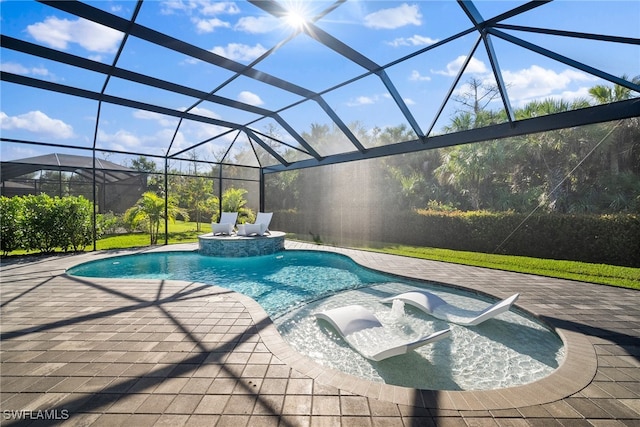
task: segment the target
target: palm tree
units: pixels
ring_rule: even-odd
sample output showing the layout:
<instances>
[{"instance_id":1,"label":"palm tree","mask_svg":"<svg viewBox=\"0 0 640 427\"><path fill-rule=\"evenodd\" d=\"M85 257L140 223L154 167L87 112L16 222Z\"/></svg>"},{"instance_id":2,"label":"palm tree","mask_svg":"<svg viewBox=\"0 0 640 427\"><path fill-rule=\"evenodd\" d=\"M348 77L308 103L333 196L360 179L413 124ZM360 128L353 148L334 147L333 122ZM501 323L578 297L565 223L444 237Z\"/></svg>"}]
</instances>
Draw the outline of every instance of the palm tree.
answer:
<instances>
[{"instance_id":1,"label":"palm tree","mask_svg":"<svg viewBox=\"0 0 640 427\"><path fill-rule=\"evenodd\" d=\"M503 184L498 174L505 161L504 145L494 141L488 141L481 144L471 144L453 147L442 152L442 164L433 171L442 185L449 186L454 189L469 202L472 209L477 210L490 207L490 201L493 197L491 193L491 189Z\"/></svg>"},{"instance_id":2,"label":"palm tree","mask_svg":"<svg viewBox=\"0 0 640 427\"><path fill-rule=\"evenodd\" d=\"M222 194L222 212L238 212L238 222L242 223L249 222L253 222L255 219L255 214L251 209L246 207L247 201L244 196L248 191L242 188L237 189L235 188L229 188Z\"/></svg>"},{"instance_id":3,"label":"palm tree","mask_svg":"<svg viewBox=\"0 0 640 427\"><path fill-rule=\"evenodd\" d=\"M621 155L632 153L633 143L632 132L638 127L634 120L629 120L624 128L610 139L610 143L608 144L609 164L610 171L612 175L618 175L620 172L620 165ZM628 88L618 85L611 86L597 85L589 89L589 93L598 104L606 104L629 99L633 97L633 92ZM640 75L630 80L635 84L640 84ZM624 75L621 78L625 80L629 80L628 76ZM625 148L625 141L627 145Z\"/></svg>"},{"instance_id":4,"label":"palm tree","mask_svg":"<svg viewBox=\"0 0 640 427\"><path fill-rule=\"evenodd\" d=\"M135 205L125 212L125 221L135 226L144 222L148 222L148 226L150 237L150 245L158 244L157 243L161 220L165 219L165 199L152 192L145 192ZM186 211L178 207L170 198L166 208L168 220L175 221L176 215L180 215L188 221L188 215Z\"/></svg>"}]
</instances>

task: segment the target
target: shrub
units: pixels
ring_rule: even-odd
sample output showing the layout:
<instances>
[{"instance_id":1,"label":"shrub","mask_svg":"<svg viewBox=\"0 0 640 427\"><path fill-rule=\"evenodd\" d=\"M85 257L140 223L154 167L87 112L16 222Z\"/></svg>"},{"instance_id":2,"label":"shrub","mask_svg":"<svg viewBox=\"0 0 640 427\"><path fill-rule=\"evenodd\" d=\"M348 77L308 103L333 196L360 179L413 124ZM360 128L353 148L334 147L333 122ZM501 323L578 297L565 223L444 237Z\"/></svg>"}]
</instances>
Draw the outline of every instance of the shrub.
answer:
<instances>
[{"instance_id":1,"label":"shrub","mask_svg":"<svg viewBox=\"0 0 640 427\"><path fill-rule=\"evenodd\" d=\"M321 236L324 242L334 241L342 245L398 244L487 253L527 256L540 258L600 263L633 267L640 267L640 215L632 214L599 215L587 214L543 214L531 216L510 212L419 210L418 211L388 212L372 221L357 219L342 223L307 216L293 212L278 212L274 217L273 228L303 236Z\"/></svg>"},{"instance_id":2,"label":"shrub","mask_svg":"<svg viewBox=\"0 0 640 427\"><path fill-rule=\"evenodd\" d=\"M39 195L30 195L24 196L23 214L24 240L25 249L32 250L38 250L44 253L54 252L53 251L60 239L59 230L61 221L57 218L54 206L54 199L44 193Z\"/></svg>"},{"instance_id":3,"label":"shrub","mask_svg":"<svg viewBox=\"0 0 640 427\"><path fill-rule=\"evenodd\" d=\"M124 228L124 223L121 217L118 216L112 212L108 212L104 214L98 214L96 219L97 223L96 227L100 235L111 235L116 234L120 228Z\"/></svg>"},{"instance_id":4,"label":"shrub","mask_svg":"<svg viewBox=\"0 0 640 427\"><path fill-rule=\"evenodd\" d=\"M22 247L23 235L22 219L23 203L22 198L16 197L9 198L2 196L0 199L0 246L3 256Z\"/></svg>"},{"instance_id":5,"label":"shrub","mask_svg":"<svg viewBox=\"0 0 640 427\"><path fill-rule=\"evenodd\" d=\"M57 197L53 198L45 194L9 198L3 197L0 203L2 218L2 250L5 255L15 249L36 250L45 253L53 252L57 248L67 251L71 249L75 251L82 250L93 241L92 205L90 201L82 197L73 196L62 198Z\"/></svg>"},{"instance_id":6,"label":"shrub","mask_svg":"<svg viewBox=\"0 0 640 427\"><path fill-rule=\"evenodd\" d=\"M86 246L92 243L93 239L92 203L83 197L64 197L66 198L56 200L57 209L56 209L61 226L58 246L65 250L71 249L75 251L84 250Z\"/></svg>"},{"instance_id":7,"label":"shrub","mask_svg":"<svg viewBox=\"0 0 640 427\"><path fill-rule=\"evenodd\" d=\"M135 205L126 211L124 217L124 221L133 227L137 227L141 224L147 224L150 237L150 244L153 245L157 243L159 232L161 225L161 221L167 214L167 220L174 221L177 215L179 215L188 220L188 215L186 211L178 207L176 202L170 197L165 208L165 199L157 194L152 192L145 192Z\"/></svg>"}]
</instances>

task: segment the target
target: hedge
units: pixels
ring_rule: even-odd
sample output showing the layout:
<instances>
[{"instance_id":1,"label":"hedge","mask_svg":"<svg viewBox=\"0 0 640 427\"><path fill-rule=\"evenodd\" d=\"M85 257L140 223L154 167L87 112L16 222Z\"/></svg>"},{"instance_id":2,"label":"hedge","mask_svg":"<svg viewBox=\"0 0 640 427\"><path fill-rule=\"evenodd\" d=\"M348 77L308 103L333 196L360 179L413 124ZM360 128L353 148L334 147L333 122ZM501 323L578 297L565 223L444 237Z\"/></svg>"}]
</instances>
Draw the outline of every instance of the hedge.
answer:
<instances>
[{"instance_id":1,"label":"hedge","mask_svg":"<svg viewBox=\"0 0 640 427\"><path fill-rule=\"evenodd\" d=\"M466 212L448 212L421 210L419 211L377 214L367 213L365 219L346 221L333 221L325 217L315 218L291 211L277 212L273 218L272 228L303 236L312 237L320 242L346 245L398 244L490 253L494 253L552 259L568 260L636 267L640 267L640 216L636 214L594 215L544 214L529 216L508 212L496 213L480 211Z\"/></svg>"},{"instance_id":2,"label":"hedge","mask_svg":"<svg viewBox=\"0 0 640 427\"><path fill-rule=\"evenodd\" d=\"M0 245L3 255L18 249L48 253L52 252L57 248L67 251L71 250L76 251L83 250L93 242L93 208L90 201L82 197L75 197L53 198L45 194L9 198L0 196L0 222L1 226Z\"/></svg>"}]
</instances>

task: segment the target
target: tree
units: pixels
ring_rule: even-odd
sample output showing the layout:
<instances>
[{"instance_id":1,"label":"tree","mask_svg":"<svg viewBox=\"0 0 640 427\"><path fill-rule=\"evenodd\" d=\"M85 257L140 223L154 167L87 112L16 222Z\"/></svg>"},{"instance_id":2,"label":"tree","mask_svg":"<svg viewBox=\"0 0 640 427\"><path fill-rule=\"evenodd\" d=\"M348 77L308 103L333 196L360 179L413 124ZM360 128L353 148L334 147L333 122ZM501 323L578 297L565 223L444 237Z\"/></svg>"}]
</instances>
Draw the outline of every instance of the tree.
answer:
<instances>
[{"instance_id":1,"label":"tree","mask_svg":"<svg viewBox=\"0 0 640 427\"><path fill-rule=\"evenodd\" d=\"M638 124L627 121L623 131L618 133L611 138L608 144L609 167L612 175L618 175L620 171L621 156L630 156L633 151L633 146L638 144L631 136L633 132L637 132ZM589 89L589 93L598 104L605 104L630 99L633 95L632 91L624 86L614 85L613 87L604 85L597 85ZM640 84L640 76L637 76L631 80L635 84ZM621 78L625 80L629 80L628 76L624 75Z\"/></svg>"},{"instance_id":2,"label":"tree","mask_svg":"<svg viewBox=\"0 0 640 427\"><path fill-rule=\"evenodd\" d=\"M131 168L138 171L143 172L147 175L147 188L151 191L160 192L163 187L163 181L160 176L155 162L151 160L146 157L141 155L137 158L131 160Z\"/></svg>"},{"instance_id":3,"label":"tree","mask_svg":"<svg viewBox=\"0 0 640 427\"><path fill-rule=\"evenodd\" d=\"M194 169L189 171L195 176L186 178L186 184L182 189L182 195L186 200L184 207L196 221L196 230L201 231L200 224L207 209L207 205L213 191L212 184L213 180L202 176L198 176L198 158L197 153L191 151L190 156L192 160L190 167Z\"/></svg>"},{"instance_id":4,"label":"tree","mask_svg":"<svg viewBox=\"0 0 640 427\"><path fill-rule=\"evenodd\" d=\"M463 87L461 93L452 97L454 101L462 105L462 109L459 111L469 111L477 118L482 112L487 111L487 106L500 95L497 85L488 84L479 78L471 77Z\"/></svg>"},{"instance_id":5,"label":"tree","mask_svg":"<svg viewBox=\"0 0 640 427\"><path fill-rule=\"evenodd\" d=\"M222 194L222 212L238 212L238 223L253 222L255 219L255 214L251 209L246 207L247 201L244 196L248 191L242 188L237 189L235 188L229 188Z\"/></svg>"},{"instance_id":6,"label":"tree","mask_svg":"<svg viewBox=\"0 0 640 427\"><path fill-rule=\"evenodd\" d=\"M125 221L135 226L142 222L148 222L148 228L150 236L150 245L158 244L157 243L161 220L165 219L165 199L152 192L145 192L135 205L125 212ZM169 202L167 205L167 218L173 222L178 214L188 220L188 213L181 209L169 197Z\"/></svg>"},{"instance_id":7,"label":"tree","mask_svg":"<svg viewBox=\"0 0 640 427\"><path fill-rule=\"evenodd\" d=\"M506 155L503 144L495 141L490 141L479 144L470 144L454 147L443 152L442 163L434 172L441 184L450 186L463 196L474 210L490 208L494 193L499 188L500 184L504 185L504 180L501 175L505 161Z\"/></svg>"},{"instance_id":8,"label":"tree","mask_svg":"<svg viewBox=\"0 0 640 427\"><path fill-rule=\"evenodd\" d=\"M131 159L131 168L141 172L156 173L157 171L157 166L155 162L151 160L144 156L140 156L136 159Z\"/></svg>"}]
</instances>

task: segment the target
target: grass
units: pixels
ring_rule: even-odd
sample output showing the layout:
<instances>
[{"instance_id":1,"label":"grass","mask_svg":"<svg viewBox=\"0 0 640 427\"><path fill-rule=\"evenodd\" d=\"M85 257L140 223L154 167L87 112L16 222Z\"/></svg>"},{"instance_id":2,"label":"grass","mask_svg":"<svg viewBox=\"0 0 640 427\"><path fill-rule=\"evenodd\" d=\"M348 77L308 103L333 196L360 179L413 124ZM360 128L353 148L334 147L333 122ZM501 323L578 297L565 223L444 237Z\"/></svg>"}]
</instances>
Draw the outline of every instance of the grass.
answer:
<instances>
[{"instance_id":1,"label":"grass","mask_svg":"<svg viewBox=\"0 0 640 427\"><path fill-rule=\"evenodd\" d=\"M572 261L554 260L517 256L499 255L434 248L395 245L376 248L359 248L365 250L374 251L410 257L441 261L508 271L601 284L640 290L640 268L623 267L604 264L596 264ZM132 233L120 235L108 236L97 241L96 246L98 250L117 249L148 246L150 242L148 233ZM196 222L187 222L178 221L169 224L169 244L197 242L197 235L209 232L209 224L201 224L198 232ZM25 251L15 251L9 255L16 256L27 254ZM164 232L160 233L158 244L164 244ZM91 246L86 250L92 250Z\"/></svg>"},{"instance_id":2,"label":"grass","mask_svg":"<svg viewBox=\"0 0 640 427\"><path fill-rule=\"evenodd\" d=\"M131 233L129 234L123 234L108 236L104 237L96 242L96 248L99 250L129 248L134 247L146 246L150 245L150 238L148 233ZM209 224L200 224L200 231L197 230L197 223L191 222L176 221L175 223L169 223L168 244L197 242L197 236L211 231ZM161 231L158 237L158 244L164 244L165 240L164 231Z\"/></svg>"},{"instance_id":3,"label":"grass","mask_svg":"<svg viewBox=\"0 0 640 427\"><path fill-rule=\"evenodd\" d=\"M605 264L596 264L572 261L533 258L520 256L499 255L434 248L405 246L387 246L379 249L366 248L366 250L374 251L410 257L449 262L454 263L543 276L581 281L640 290L640 268L623 267Z\"/></svg>"},{"instance_id":4,"label":"grass","mask_svg":"<svg viewBox=\"0 0 640 427\"><path fill-rule=\"evenodd\" d=\"M150 246L150 238L148 233L128 233L126 234L121 234L104 236L96 242L96 250L119 249ZM169 244L182 243L190 243L198 241L197 236L211 231L209 223L200 224L200 231L197 230L197 223L189 222L177 221L173 223L169 223ZM17 256L38 254L38 251L33 251L17 250L10 253L9 256ZM165 240L163 229L158 237L158 244L164 244ZM93 250L92 244L84 250L89 251Z\"/></svg>"}]
</instances>

